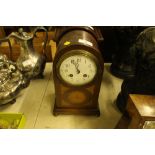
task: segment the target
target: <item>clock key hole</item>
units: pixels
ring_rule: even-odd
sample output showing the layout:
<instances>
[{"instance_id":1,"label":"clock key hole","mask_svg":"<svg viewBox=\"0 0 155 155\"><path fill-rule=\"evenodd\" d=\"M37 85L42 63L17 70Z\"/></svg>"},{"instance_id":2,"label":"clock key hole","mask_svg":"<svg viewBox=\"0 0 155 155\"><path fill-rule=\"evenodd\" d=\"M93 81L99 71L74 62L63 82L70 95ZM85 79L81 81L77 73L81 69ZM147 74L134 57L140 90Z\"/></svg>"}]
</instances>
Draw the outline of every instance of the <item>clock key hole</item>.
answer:
<instances>
[{"instance_id":1,"label":"clock key hole","mask_svg":"<svg viewBox=\"0 0 155 155\"><path fill-rule=\"evenodd\" d=\"M73 77L73 74L69 74L69 77Z\"/></svg>"},{"instance_id":2,"label":"clock key hole","mask_svg":"<svg viewBox=\"0 0 155 155\"><path fill-rule=\"evenodd\" d=\"M87 77L87 74L83 74L83 77Z\"/></svg>"}]
</instances>

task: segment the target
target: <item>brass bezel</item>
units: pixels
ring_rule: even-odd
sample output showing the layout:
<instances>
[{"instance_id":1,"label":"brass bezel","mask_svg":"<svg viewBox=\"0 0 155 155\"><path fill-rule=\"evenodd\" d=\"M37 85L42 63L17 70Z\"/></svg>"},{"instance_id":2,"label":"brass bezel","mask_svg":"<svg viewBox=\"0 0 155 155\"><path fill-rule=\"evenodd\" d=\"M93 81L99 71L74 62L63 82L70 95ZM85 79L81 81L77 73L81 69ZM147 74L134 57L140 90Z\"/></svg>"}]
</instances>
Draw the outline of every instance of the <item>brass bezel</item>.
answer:
<instances>
[{"instance_id":1,"label":"brass bezel","mask_svg":"<svg viewBox=\"0 0 155 155\"><path fill-rule=\"evenodd\" d=\"M85 50L81 49L74 49L76 50L72 50L66 53L59 58L59 60L56 65L56 70L58 78L63 81L63 83L73 86L84 86L89 84L96 79L98 73L99 67L99 63L96 57L91 53ZM73 55L82 55L88 57L94 61L97 69L96 73L93 79L87 83L83 84L72 84L66 81L61 77L60 72L60 66L65 59L71 56L75 56Z\"/></svg>"}]
</instances>

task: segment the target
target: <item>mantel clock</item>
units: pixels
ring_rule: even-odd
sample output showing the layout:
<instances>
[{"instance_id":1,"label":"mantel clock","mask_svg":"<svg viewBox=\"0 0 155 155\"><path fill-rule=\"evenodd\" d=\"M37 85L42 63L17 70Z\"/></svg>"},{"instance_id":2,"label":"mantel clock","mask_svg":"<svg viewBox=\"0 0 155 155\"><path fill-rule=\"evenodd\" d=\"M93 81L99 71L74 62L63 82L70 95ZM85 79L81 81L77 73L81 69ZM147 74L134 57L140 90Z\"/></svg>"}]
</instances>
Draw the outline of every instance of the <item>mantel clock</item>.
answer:
<instances>
[{"instance_id":1,"label":"mantel clock","mask_svg":"<svg viewBox=\"0 0 155 155\"><path fill-rule=\"evenodd\" d=\"M61 114L72 114L91 115L95 115L99 116L100 114L98 100L102 78L104 63L100 51L98 47L98 41L102 40L98 32L95 28L91 27L59 27L56 32L57 44L57 50L55 58L53 64L53 73L55 89L55 103L53 113L54 115Z\"/></svg>"}]
</instances>

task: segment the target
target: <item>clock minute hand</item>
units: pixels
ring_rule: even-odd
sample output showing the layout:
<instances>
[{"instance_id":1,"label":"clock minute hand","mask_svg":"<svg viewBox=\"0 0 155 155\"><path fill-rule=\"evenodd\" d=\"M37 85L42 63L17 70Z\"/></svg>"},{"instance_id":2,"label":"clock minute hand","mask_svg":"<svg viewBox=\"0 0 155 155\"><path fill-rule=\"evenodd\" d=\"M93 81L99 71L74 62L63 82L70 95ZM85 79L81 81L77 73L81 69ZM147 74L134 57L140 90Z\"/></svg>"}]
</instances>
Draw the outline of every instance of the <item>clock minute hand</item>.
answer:
<instances>
[{"instance_id":1,"label":"clock minute hand","mask_svg":"<svg viewBox=\"0 0 155 155\"><path fill-rule=\"evenodd\" d=\"M71 60L71 62L75 67L78 75L80 73L80 69L79 71L78 66L80 65L73 60Z\"/></svg>"},{"instance_id":2,"label":"clock minute hand","mask_svg":"<svg viewBox=\"0 0 155 155\"><path fill-rule=\"evenodd\" d=\"M78 70L79 65L77 62L75 66L76 67L77 73L78 75L80 72L79 68Z\"/></svg>"}]
</instances>

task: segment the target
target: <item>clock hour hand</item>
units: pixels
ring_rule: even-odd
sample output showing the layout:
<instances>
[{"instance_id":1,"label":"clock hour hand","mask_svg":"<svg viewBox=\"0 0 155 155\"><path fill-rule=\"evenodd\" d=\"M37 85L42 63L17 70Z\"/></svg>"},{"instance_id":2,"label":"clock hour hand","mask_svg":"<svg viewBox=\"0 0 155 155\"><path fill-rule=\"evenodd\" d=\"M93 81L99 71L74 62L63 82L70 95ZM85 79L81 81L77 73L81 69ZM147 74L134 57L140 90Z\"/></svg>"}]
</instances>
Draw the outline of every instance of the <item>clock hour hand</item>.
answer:
<instances>
[{"instance_id":1,"label":"clock hour hand","mask_svg":"<svg viewBox=\"0 0 155 155\"><path fill-rule=\"evenodd\" d=\"M80 72L79 68L78 70L79 64L77 63L73 60L71 60L71 62L75 67L78 75Z\"/></svg>"},{"instance_id":2,"label":"clock hour hand","mask_svg":"<svg viewBox=\"0 0 155 155\"><path fill-rule=\"evenodd\" d=\"M76 65L75 65L77 72L78 75L80 72L79 68L78 70L79 64L78 64Z\"/></svg>"},{"instance_id":3,"label":"clock hour hand","mask_svg":"<svg viewBox=\"0 0 155 155\"><path fill-rule=\"evenodd\" d=\"M79 68L78 70L77 68L77 74L81 73L80 72Z\"/></svg>"}]
</instances>

